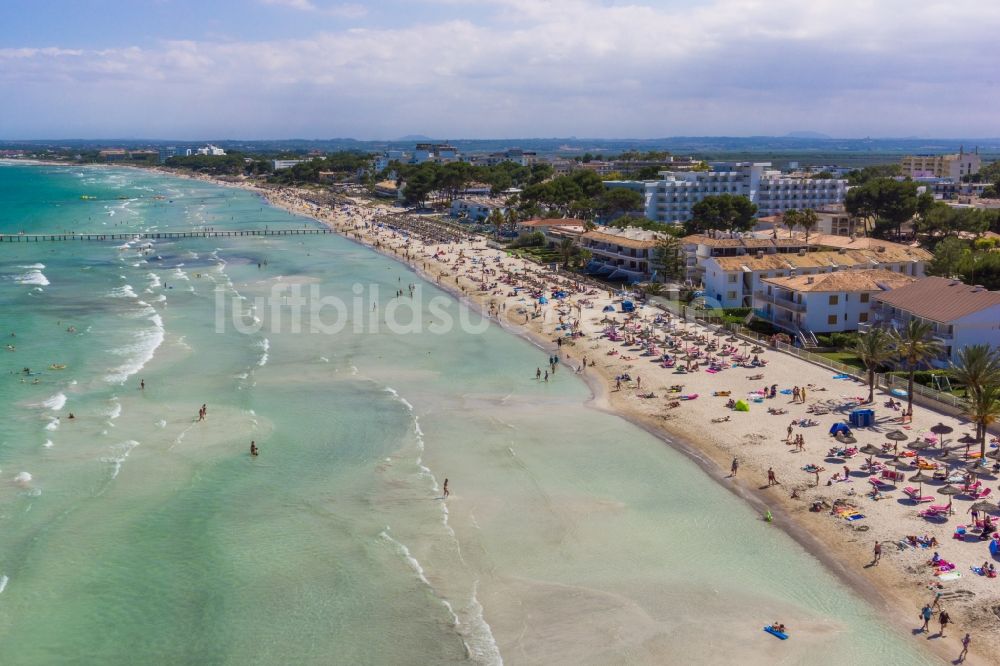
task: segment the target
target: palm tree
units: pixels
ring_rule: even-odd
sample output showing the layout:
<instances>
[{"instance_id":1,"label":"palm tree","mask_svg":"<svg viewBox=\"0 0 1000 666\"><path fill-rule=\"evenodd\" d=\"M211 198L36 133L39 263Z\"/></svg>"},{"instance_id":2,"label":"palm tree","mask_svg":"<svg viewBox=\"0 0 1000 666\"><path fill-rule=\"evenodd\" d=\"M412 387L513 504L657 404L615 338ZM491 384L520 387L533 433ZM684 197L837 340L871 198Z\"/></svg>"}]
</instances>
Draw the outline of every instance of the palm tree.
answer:
<instances>
[{"instance_id":1,"label":"palm tree","mask_svg":"<svg viewBox=\"0 0 1000 666\"><path fill-rule=\"evenodd\" d=\"M884 329L875 327L869 330L866 334L859 337L853 351L864 364L867 371L869 390L868 403L874 402L875 371L894 357L894 352L892 336Z\"/></svg>"},{"instance_id":2,"label":"palm tree","mask_svg":"<svg viewBox=\"0 0 1000 666\"><path fill-rule=\"evenodd\" d=\"M651 282L642 287L642 291L647 295L652 296L656 296L662 294L664 290L664 285L661 283L655 282Z\"/></svg>"},{"instance_id":3,"label":"palm tree","mask_svg":"<svg viewBox=\"0 0 1000 666\"><path fill-rule=\"evenodd\" d=\"M961 349L958 354L958 361L950 364L948 374L955 382L964 386L969 396L977 393L989 386L1000 385L1000 350L985 344L968 346Z\"/></svg>"},{"instance_id":4,"label":"palm tree","mask_svg":"<svg viewBox=\"0 0 1000 666\"><path fill-rule=\"evenodd\" d=\"M898 330L893 331L892 338L895 358L905 366L908 373L908 412L912 412L914 378L918 367L937 357L942 352L942 347L939 341L930 337L934 327L931 323L917 319L910 319L902 331Z\"/></svg>"},{"instance_id":5,"label":"palm tree","mask_svg":"<svg viewBox=\"0 0 1000 666\"><path fill-rule=\"evenodd\" d=\"M818 214L812 208L807 208L799 211L798 219L798 224L805 232L805 241L807 245L810 232L814 230L818 224L819 220Z\"/></svg>"},{"instance_id":6,"label":"palm tree","mask_svg":"<svg viewBox=\"0 0 1000 666\"><path fill-rule=\"evenodd\" d=\"M969 403L965 407L965 414L971 418L977 425L976 437L980 445L980 461L985 456L987 432L990 425L996 422L1000 416L1000 386L990 384L970 397Z\"/></svg>"},{"instance_id":7,"label":"palm tree","mask_svg":"<svg viewBox=\"0 0 1000 666\"><path fill-rule=\"evenodd\" d=\"M493 209L487 217L485 221L486 223L495 227L496 235L496 239L500 240L500 233L505 222L504 214L498 209Z\"/></svg>"},{"instance_id":8,"label":"palm tree","mask_svg":"<svg viewBox=\"0 0 1000 666\"><path fill-rule=\"evenodd\" d=\"M801 211L794 209L785 211L781 216L789 231L789 237L791 238L794 227L799 225L801 218Z\"/></svg>"},{"instance_id":9,"label":"palm tree","mask_svg":"<svg viewBox=\"0 0 1000 666\"><path fill-rule=\"evenodd\" d=\"M966 413L976 422L976 438L981 444L981 454L985 454L986 429L995 418L995 414L991 414L991 405L1000 389L1000 351L986 344L963 347L958 354L958 361L952 363L949 369L950 377L965 387L967 400Z\"/></svg>"},{"instance_id":10,"label":"palm tree","mask_svg":"<svg viewBox=\"0 0 1000 666\"><path fill-rule=\"evenodd\" d=\"M564 268L569 268L570 263L577 251L576 245L573 239L569 238L564 238L557 248L559 255L563 262Z\"/></svg>"}]
</instances>

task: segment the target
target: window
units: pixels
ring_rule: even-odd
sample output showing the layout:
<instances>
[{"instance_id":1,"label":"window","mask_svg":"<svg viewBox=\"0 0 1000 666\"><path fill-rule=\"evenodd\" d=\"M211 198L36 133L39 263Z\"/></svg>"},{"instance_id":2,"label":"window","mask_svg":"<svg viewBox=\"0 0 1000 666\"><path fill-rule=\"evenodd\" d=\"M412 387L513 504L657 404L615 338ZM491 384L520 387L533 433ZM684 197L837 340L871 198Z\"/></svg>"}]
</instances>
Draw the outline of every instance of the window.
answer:
<instances>
[{"instance_id":1,"label":"window","mask_svg":"<svg viewBox=\"0 0 1000 666\"><path fill-rule=\"evenodd\" d=\"M866 292L867 293L862 293L860 296L860 302L863 303L867 303L869 302L870 294Z\"/></svg>"},{"instance_id":2,"label":"window","mask_svg":"<svg viewBox=\"0 0 1000 666\"><path fill-rule=\"evenodd\" d=\"M736 298L736 292L734 291L731 291L727 292L727 299L730 300L735 300Z\"/></svg>"},{"instance_id":3,"label":"window","mask_svg":"<svg viewBox=\"0 0 1000 666\"><path fill-rule=\"evenodd\" d=\"M837 305L839 302L839 295L834 294L836 295L830 295L829 298L829 305Z\"/></svg>"},{"instance_id":4,"label":"window","mask_svg":"<svg viewBox=\"0 0 1000 666\"><path fill-rule=\"evenodd\" d=\"M859 316L859 321L860 323L864 323L868 321L869 313L865 312L861 312Z\"/></svg>"},{"instance_id":5,"label":"window","mask_svg":"<svg viewBox=\"0 0 1000 666\"><path fill-rule=\"evenodd\" d=\"M828 325L836 325L837 323L837 315L833 314L828 316Z\"/></svg>"},{"instance_id":6,"label":"window","mask_svg":"<svg viewBox=\"0 0 1000 666\"><path fill-rule=\"evenodd\" d=\"M731 283L735 283L737 280L737 276L734 274L730 274L728 277L728 282Z\"/></svg>"}]
</instances>

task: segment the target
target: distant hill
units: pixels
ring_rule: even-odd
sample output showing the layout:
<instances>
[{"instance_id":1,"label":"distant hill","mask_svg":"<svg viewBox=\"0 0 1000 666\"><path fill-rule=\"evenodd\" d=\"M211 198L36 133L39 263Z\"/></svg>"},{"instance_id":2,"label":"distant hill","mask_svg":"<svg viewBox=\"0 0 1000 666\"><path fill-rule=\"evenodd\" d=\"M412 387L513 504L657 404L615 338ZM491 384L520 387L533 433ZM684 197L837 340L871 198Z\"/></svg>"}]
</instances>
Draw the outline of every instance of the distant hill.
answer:
<instances>
[{"instance_id":1,"label":"distant hill","mask_svg":"<svg viewBox=\"0 0 1000 666\"><path fill-rule=\"evenodd\" d=\"M394 141L421 142L427 142L432 141L431 137L423 135L415 134L410 135L406 135L398 138Z\"/></svg>"},{"instance_id":2,"label":"distant hill","mask_svg":"<svg viewBox=\"0 0 1000 666\"><path fill-rule=\"evenodd\" d=\"M832 139L832 137L823 133L812 131L795 131L783 135L788 138L811 139Z\"/></svg>"}]
</instances>

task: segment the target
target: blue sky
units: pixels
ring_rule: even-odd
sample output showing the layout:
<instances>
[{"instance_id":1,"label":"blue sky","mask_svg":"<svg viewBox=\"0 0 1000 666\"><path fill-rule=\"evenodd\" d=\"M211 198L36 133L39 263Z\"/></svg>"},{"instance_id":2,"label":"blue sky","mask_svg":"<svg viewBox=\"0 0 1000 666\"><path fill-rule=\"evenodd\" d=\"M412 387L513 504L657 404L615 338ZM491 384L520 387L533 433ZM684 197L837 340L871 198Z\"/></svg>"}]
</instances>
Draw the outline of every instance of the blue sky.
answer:
<instances>
[{"instance_id":1,"label":"blue sky","mask_svg":"<svg viewBox=\"0 0 1000 666\"><path fill-rule=\"evenodd\" d=\"M1000 30L1000 2L901 0L389 0L1 0L0 5L0 138L95 137L202 138L389 138L416 133L450 138L552 136L652 137L678 135L778 135L797 130L815 130L835 136L1000 137L1000 84L995 42Z\"/></svg>"}]
</instances>

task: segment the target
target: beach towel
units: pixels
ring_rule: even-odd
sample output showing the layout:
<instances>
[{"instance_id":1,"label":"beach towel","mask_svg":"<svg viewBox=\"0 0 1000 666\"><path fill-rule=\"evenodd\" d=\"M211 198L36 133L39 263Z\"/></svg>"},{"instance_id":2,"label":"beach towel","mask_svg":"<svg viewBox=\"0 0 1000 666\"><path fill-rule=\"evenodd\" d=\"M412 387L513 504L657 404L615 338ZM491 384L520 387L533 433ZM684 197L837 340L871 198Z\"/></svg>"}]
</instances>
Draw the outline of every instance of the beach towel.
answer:
<instances>
[{"instance_id":1,"label":"beach towel","mask_svg":"<svg viewBox=\"0 0 1000 666\"><path fill-rule=\"evenodd\" d=\"M784 395L789 395L793 394L793 390L787 389L783 389L779 391L779 392Z\"/></svg>"},{"instance_id":2,"label":"beach towel","mask_svg":"<svg viewBox=\"0 0 1000 666\"><path fill-rule=\"evenodd\" d=\"M938 578L939 581L949 581L956 580L961 578L961 573L957 571L949 571L949 572L939 575Z\"/></svg>"},{"instance_id":3,"label":"beach towel","mask_svg":"<svg viewBox=\"0 0 1000 666\"><path fill-rule=\"evenodd\" d=\"M843 374L833 375L833 379L843 380L844 379L849 379L850 375Z\"/></svg>"}]
</instances>

